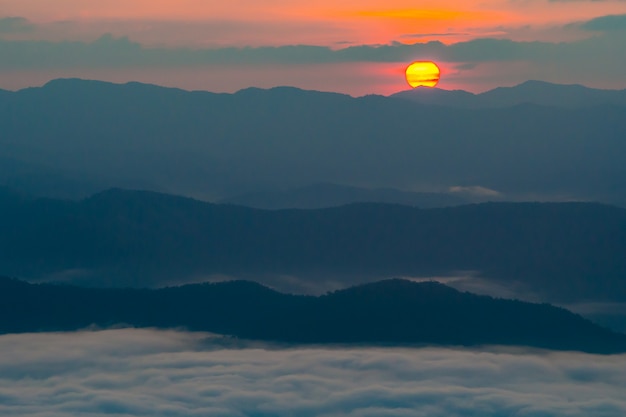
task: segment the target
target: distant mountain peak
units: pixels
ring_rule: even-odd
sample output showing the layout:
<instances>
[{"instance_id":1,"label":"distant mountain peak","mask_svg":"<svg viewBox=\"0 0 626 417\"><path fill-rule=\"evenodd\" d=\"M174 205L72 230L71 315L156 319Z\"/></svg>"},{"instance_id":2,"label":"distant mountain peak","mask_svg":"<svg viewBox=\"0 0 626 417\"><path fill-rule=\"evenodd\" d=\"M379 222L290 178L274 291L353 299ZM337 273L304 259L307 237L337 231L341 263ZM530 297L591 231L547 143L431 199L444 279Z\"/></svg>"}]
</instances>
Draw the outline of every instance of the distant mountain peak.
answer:
<instances>
[{"instance_id":1,"label":"distant mountain peak","mask_svg":"<svg viewBox=\"0 0 626 417\"><path fill-rule=\"evenodd\" d=\"M335 295L360 294L368 294L374 297L386 296L400 299L408 297L428 297L438 295L438 296L460 294L458 290L434 280L422 281L417 281L400 278L392 278L368 283L358 285L331 293Z\"/></svg>"},{"instance_id":2,"label":"distant mountain peak","mask_svg":"<svg viewBox=\"0 0 626 417\"><path fill-rule=\"evenodd\" d=\"M575 84L568 84L554 83L542 80L535 80L531 79L518 84L510 88L520 87L527 86L539 86L543 87L548 86L570 86L574 85L579 86L581 85Z\"/></svg>"},{"instance_id":3,"label":"distant mountain peak","mask_svg":"<svg viewBox=\"0 0 626 417\"><path fill-rule=\"evenodd\" d=\"M625 91L623 90L608 89L600 88L596 88L576 83L557 83L541 80L528 80L526 81L511 87L498 87L495 89L510 88L540 88L563 89L572 89L592 91L609 92L614 92Z\"/></svg>"},{"instance_id":4,"label":"distant mountain peak","mask_svg":"<svg viewBox=\"0 0 626 417\"><path fill-rule=\"evenodd\" d=\"M503 86L495 88L480 94L484 95L488 95L495 92L508 91L508 92L517 91L529 92L530 91L538 93L544 93L548 90L552 91L556 90L565 92L570 91L618 91L616 90L604 90L596 89L578 84L566 84L556 83L540 80L529 80L513 86Z\"/></svg>"},{"instance_id":5,"label":"distant mountain peak","mask_svg":"<svg viewBox=\"0 0 626 417\"><path fill-rule=\"evenodd\" d=\"M537 80L529 80L513 86L498 87L479 94L474 94L459 90L452 91L435 89L428 90L424 89L417 89L398 93L389 96L413 101L424 104L462 108L487 108L512 107L522 104L568 108L582 108L608 104L613 105L626 105L626 90L614 90L598 89L576 84L560 84Z\"/></svg>"},{"instance_id":6,"label":"distant mountain peak","mask_svg":"<svg viewBox=\"0 0 626 417\"><path fill-rule=\"evenodd\" d=\"M60 78L51 80L44 84L41 89L45 90L58 91L62 90L71 91L78 89L87 92L94 90L99 92L104 90L113 91L123 89L140 92L149 91L187 93L191 92L179 88L162 86L154 84L131 81L123 83L118 83L106 81L89 79L75 78Z\"/></svg>"},{"instance_id":7,"label":"distant mountain peak","mask_svg":"<svg viewBox=\"0 0 626 417\"><path fill-rule=\"evenodd\" d=\"M74 77L68 78L60 78L51 80L45 83L42 88L65 88L78 85L84 85L82 86L91 85L91 86L98 85L104 85L108 86L119 85L123 84L119 84L105 81L78 78Z\"/></svg>"},{"instance_id":8,"label":"distant mountain peak","mask_svg":"<svg viewBox=\"0 0 626 417\"><path fill-rule=\"evenodd\" d=\"M159 201L166 202L176 202L181 205L183 202L195 204L201 204L208 207L213 205L210 203L200 201L190 197L174 195L156 191L127 189L114 187L104 190L84 199L84 201L91 202L98 202L108 201L113 202L120 201L118 202L133 200L143 203Z\"/></svg>"},{"instance_id":9,"label":"distant mountain peak","mask_svg":"<svg viewBox=\"0 0 626 417\"><path fill-rule=\"evenodd\" d=\"M458 292L458 291L436 280L430 280L418 281L401 278L390 278L374 282L362 284L352 288L357 288L377 290L384 289L402 290L409 289L445 289L454 292Z\"/></svg>"},{"instance_id":10,"label":"distant mountain peak","mask_svg":"<svg viewBox=\"0 0 626 417\"><path fill-rule=\"evenodd\" d=\"M233 94L236 96L245 97L263 97L270 96L277 97L294 98L307 97L309 98L314 96L332 98L330 97L335 97L347 99L355 99L352 96L345 94L333 92L303 89L291 86L276 86L268 88L253 87L249 87L239 90Z\"/></svg>"}]
</instances>

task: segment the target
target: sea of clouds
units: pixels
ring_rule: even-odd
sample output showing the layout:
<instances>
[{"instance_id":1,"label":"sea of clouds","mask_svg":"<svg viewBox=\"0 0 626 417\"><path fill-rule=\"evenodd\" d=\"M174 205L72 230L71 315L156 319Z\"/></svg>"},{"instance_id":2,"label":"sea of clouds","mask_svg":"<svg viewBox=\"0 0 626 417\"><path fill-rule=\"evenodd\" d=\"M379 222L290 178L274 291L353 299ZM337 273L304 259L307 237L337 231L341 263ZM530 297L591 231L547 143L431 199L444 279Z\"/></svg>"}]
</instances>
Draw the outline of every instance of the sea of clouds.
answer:
<instances>
[{"instance_id":1,"label":"sea of clouds","mask_svg":"<svg viewBox=\"0 0 626 417\"><path fill-rule=\"evenodd\" d=\"M431 417L548 416L623 417L626 413L626 355L601 356L578 353L499 348L476 349L355 347L308 347L290 348L262 345L230 344L210 334L155 330L116 329L103 331L9 335L0 336L0 416L58 417L81 416L299 416L426 416Z\"/></svg>"}]
</instances>

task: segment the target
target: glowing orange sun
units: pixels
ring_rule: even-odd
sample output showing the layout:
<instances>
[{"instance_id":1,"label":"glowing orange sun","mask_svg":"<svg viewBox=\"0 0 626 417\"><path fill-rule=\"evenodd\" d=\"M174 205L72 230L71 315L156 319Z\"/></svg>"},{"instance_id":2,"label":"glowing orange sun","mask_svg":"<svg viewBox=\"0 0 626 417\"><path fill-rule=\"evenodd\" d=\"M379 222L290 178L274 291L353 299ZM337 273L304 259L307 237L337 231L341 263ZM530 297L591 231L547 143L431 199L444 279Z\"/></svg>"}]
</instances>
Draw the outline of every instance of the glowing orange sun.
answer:
<instances>
[{"instance_id":1,"label":"glowing orange sun","mask_svg":"<svg viewBox=\"0 0 626 417\"><path fill-rule=\"evenodd\" d=\"M440 69L434 62L428 61L415 61L406 68L406 79L409 85L414 88L421 86L430 87L434 87L438 84L440 77Z\"/></svg>"}]
</instances>

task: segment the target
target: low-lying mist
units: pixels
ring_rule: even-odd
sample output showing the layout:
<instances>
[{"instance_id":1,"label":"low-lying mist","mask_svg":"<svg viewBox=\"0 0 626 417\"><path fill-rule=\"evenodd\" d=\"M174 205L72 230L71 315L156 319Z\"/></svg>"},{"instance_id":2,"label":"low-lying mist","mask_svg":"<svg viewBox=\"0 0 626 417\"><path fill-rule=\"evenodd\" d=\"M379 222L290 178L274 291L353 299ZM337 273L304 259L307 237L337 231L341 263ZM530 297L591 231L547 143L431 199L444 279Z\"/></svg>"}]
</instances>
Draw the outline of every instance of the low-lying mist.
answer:
<instances>
[{"instance_id":1,"label":"low-lying mist","mask_svg":"<svg viewBox=\"0 0 626 417\"><path fill-rule=\"evenodd\" d=\"M288 348L239 342L235 349L224 339L204 333L126 329L70 333L47 333L0 336L0 414L4 416L101 416L113 414L120 416L416 416L440 417L471 416L586 416L620 417L626 414L626 355L597 355L490 347L481 349L405 348L360 348L328 347Z\"/></svg>"}]
</instances>

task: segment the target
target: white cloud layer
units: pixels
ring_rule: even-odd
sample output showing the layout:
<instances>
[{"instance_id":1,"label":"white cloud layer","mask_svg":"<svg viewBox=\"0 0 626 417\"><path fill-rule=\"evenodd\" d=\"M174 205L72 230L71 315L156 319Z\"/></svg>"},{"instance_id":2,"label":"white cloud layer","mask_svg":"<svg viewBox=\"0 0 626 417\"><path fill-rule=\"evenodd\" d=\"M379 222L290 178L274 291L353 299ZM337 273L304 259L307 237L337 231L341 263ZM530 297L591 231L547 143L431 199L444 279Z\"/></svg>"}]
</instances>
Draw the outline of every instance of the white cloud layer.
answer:
<instances>
[{"instance_id":1,"label":"white cloud layer","mask_svg":"<svg viewBox=\"0 0 626 417\"><path fill-rule=\"evenodd\" d=\"M0 336L0 415L61 417L78 416L300 416L426 416L430 417L513 416L575 416L614 417L626 415L626 355L598 356L575 353L530 352L493 349L483 351L431 348L414 349L384 348L323 348L271 349L252 346L228 349L206 334L165 331L121 329L96 332L12 335Z\"/></svg>"}]
</instances>

